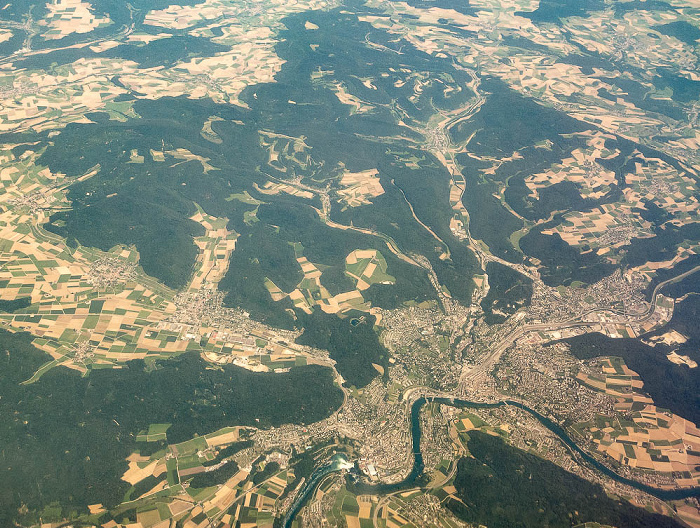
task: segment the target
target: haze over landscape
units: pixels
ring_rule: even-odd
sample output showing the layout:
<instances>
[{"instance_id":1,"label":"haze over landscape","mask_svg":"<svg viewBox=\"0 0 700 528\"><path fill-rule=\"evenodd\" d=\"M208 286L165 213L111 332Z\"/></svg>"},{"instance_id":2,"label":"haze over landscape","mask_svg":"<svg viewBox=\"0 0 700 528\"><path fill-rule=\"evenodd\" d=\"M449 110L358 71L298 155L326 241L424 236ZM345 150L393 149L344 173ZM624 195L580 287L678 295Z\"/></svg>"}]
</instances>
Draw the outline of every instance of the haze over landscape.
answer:
<instances>
[{"instance_id":1,"label":"haze over landscape","mask_svg":"<svg viewBox=\"0 0 700 528\"><path fill-rule=\"evenodd\" d=\"M700 527L700 5L695 0L162 0L4 0L0 13L0 527L221 528Z\"/></svg>"}]
</instances>

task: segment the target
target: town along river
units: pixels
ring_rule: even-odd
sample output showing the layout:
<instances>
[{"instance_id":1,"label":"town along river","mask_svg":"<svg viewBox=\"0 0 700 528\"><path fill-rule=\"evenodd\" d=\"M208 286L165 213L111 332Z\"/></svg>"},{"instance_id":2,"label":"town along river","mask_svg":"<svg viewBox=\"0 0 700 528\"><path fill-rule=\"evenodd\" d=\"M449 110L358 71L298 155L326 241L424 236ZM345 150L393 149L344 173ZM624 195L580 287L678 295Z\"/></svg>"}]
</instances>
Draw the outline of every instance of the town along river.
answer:
<instances>
[{"instance_id":1,"label":"town along river","mask_svg":"<svg viewBox=\"0 0 700 528\"><path fill-rule=\"evenodd\" d=\"M479 409L500 407L506 405L510 405L526 411L556 435L568 446L574 450L589 464L614 480L638 489L663 500L678 500L690 497L700 497L700 488L692 488L680 490L664 490L652 487L626 478L619 475L582 450L575 443L562 428L536 411L519 402L508 400L490 404L486 403L472 402L467 400L446 398L430 398L428 401L460 408L470 408ZM383 494L417 486L417 481L424 468L423 459L420 449L420 441L421 433L419 416L421 409L427 402L426 398L422 397L414 402L411 411L411 426L414 460L413 469L407 478L400 482L393 484L383 484L371 485L363 483L356 483L354 491L361 494Z\"/></svg>"},{"instance_id":2,"label":"town along river","mask_svg":"<svg viewBox=\"0 0 700 528\"><path fill-rule=\"evenodd\" d=\"M582 450L575 443L562 428L536 411L519 402L508 400L495 403L482 403L465 400L439 397L428 399L421 397L414 402L411 408L411 430L414 462L411 473L402 481L391 484L368 484L361 482L356 482L348 487L353 493L362 494L380 495L421 486L420 480L424 467L423 458L420 447L421 432L420 425L420 413L422 408L428 401L458 408L484 409L510 405L526 411L557 436L568 446L575 451L589 464L607 476L618 482L628 485L663 500L679 500L691 497L700 497L700 487L678 490L665 490L651 487L619 475ZM321 479L328 474L341 468L332 469L332 462L317 469L302 490L285 518L283 528L289 528L294 518ZM343 458L347 468L347 459Z\"/></svg>"}]
</instances>

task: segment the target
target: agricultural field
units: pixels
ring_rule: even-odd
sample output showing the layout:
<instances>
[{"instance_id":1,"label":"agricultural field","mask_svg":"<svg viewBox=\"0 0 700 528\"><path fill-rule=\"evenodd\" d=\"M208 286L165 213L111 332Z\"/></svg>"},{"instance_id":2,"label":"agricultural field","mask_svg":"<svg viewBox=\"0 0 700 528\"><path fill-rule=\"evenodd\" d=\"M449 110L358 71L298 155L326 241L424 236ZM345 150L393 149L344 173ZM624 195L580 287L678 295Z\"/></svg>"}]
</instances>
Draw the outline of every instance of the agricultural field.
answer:
<instances>
[{"instance_id":1,"label":"agricultural field","mask_svg":"<svg viewBox=\"0 0 700 528\"><path fill-rule=\"evenodd\" d=\"M274 332L261 326L254 336L232 328L195 327L172 319L182 298L201 303L217 295L216 286L226 273L231 252L235 249L237 234L226 229L227 221L207 215L200 207L191 220L200 224L206 234L193 240L199 251L190 283L179 294L147 276L139 268L139 253L132 248L118 247L106 252L82 246L75 248L41 227L47 211L66 209L65 188L72 183L88 179L101 170L98 166L76 179L45 169L26 170L41 153L26 149L20 159L12 153L13 145L4 145L4 188L10 205L3 213L2 251L7 264L0 273L3 288L0 292L1 300L28 299L29 305L22 313L0 314L3 325L10 330L31 332L37 337L33 343L52 357L29 381L33 382L55 365L63 365L85 373L94 368L108 368L135 359L164 359L192 350L203 350L218 362L226 361L261 370L267 369L261 357L291 356L292 364L307 364L305 359L295 360L301 350L293 345L278 346ZM186 160L197 159L206 172L206 159L187 158L187 152L175 151L166 153ZM267 351L256 346L255 338L265 340Z\"/></svg>"},{"instance_id":2,"label":"agricultural field","mask_svg":"<svg viewBox=\"0 0 700 528\"><path fill-rule=\"evenodd\" d=\"M251 459L251 441L247 440L256 430L251 428L230 427L178 444L167 444L165 436L166 425L153 424L149 428L149 434L136 440L140 442L158 442L159 449L148 457L135 452L128 457L129 467L121 478L132 486L125 496L125 504L119 508L120 515L135 515L137 524L151 526L172 519L185 526L198 526L203 518L231 525L237 522L254 524L258 526L272 526L278 502L289 484L295 480L292 469L281 470L274 454L267 457L266 461L256 462Z\"/></svg>"},{"instance_id":3,"label":"agricultural field","mask_svg":"<svg viewBox=\"0 0 700 528\"><path fill-rule=\"evenodd\" d=\"M618 414L612 417L598 416L593 422L575 425L577 431L596 445L596 450L623 465L638 469L668 474L677 486L697 486L700 476L696 469L700 460L697 455L700 439L700 431L692 422L670 412L657 407L649 396L644 393L642 379L627 367L621 358L604 358L599 361L600 375L579 373L577 379L586 386L611 396L616 400L614 409Z\"/></svg>"},{"instance_id":4,"label":"agricultural field","mask_svg":"<svg viewBox=\"0 0 700 528\"><path fill-rule=\"evenodd\" d=\"M372 198L385 193L376 169L357 173L346 172L341 177L339 183L341 188L338 192L342 200L350 207L356 207L369 203Z\"/></svg>"},{"instance_id":5,"label":"agricultural field","mask_svg":"<svg viewBox=\"0 0 700 528\"><path fill-rule=\"evenodd\" d=\"M89 3L78 0L55 0L47 4L47 7L49 12L43 21L48 29L41 35L47 40L61 39L73 33L88 33L98 28L110 25L112 22L108 16L102 17L93 14Z\"/></svg>"},{"instance_id":6,"label":"agricultural field","mask_svg":"<svg viewBox=\"0 0 700 528\"><path fill-rule=\"evenodd\" d=\"M298 256L297 261L304 277L295 290L289 293L285 293L268 278L265 285L274 301L279 301L288 298L292 301L295 307L308 314L312 313L315 306L319 307L323 312L331 314L341 314L354 311L372 313L371 305L362 297L362 292L374 284L394 284L396 279L387 273L387 265L386 261L380 252L375 250L355 250L348 255L345 260L345 274L355 282L355 289L332 296L321 282L322 271L304 256ZM299 243L294 249L299 255L303 248Z\"/></svg>"},{"instance_id":7,"label":"agricultural field","mask_svg":"<svg viewBox=\"0 0 700 528\"><path fill-rule=\"evenodd\" d=\"M700 526L699 334L700 204L700 17L693 1L513 0L255 0L51 0L0 4L0 345L0 525L56 528L70 523L107 528L356 527L577 526ZM577 445L618 473L612 476L571 456L544 420L571 433ZM433 403L416 418L412 408L422 398L461 398L496 406L469 410ZM346 466L313 479L335 455L347 457Z\"/></svg>"}]
</instances>

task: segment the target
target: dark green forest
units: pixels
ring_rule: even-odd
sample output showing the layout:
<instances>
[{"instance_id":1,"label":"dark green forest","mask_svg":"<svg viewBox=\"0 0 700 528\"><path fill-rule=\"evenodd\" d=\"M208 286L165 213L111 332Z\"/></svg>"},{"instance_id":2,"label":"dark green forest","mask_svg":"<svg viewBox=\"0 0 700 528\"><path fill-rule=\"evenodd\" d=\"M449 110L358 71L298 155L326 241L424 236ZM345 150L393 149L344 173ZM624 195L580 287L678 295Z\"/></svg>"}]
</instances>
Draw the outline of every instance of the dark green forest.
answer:
<instances>
[{"instance_id":1,"label":"dark green forest","mask_svg":"<svg viewBox=\"0 0 700 528\"><path fill-rule=\"evenodd\" d=\"M84 379L79 373L58 367L45 374L36 384L22 385L47 359L46 355L32 346L29 335L0 332L0 526L10 526L24 503L28 508L27 521L32 521L46 504L59 500L64 515L84 510L86 505L101 502L109 506L119 503L130 486L118 478L127 468L125 457L145 444L136 442L136 434L152 423L172 423L167 439L172 444L230 425L278 426L284 423L312 423L328 416L342 404L342 392L334 385L331 369L314 366L293 368L289 373L255 373L233 366L214 368L195 354L190 353L158 364L155 370L148 372L143 361L131 361L124 369L96 370Z\"/></svg>"},{"instance_id":2,"label":"dark green forest","mask_svg":"<svg viewBox=\"0 0 700 528\"><path fill-rule=\"evenodd\" d=\"M535 455L510 446L501 439L477 431L469 432L468 448L473 458L463 458L459 461L455 484L457 494L463 503L452 500L447 505L461 520L494 528L566 528L586 522L596 522L621 528L676 528L680 526L677 522L666 516L651 513L641 508L635 507L626 501L609 498L602 487L566 471L554 464Z\"/></svg>"}]
</instances>

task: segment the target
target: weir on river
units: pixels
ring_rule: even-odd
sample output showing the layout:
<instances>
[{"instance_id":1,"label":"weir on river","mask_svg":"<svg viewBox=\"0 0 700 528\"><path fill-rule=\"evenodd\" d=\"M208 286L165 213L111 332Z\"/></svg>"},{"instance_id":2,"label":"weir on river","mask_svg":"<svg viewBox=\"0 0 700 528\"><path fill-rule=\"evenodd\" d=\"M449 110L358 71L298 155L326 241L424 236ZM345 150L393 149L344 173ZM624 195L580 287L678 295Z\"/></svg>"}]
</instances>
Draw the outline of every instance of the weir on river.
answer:
<instances>
[{"instance_id":1,"label":"weir on river","mask_svg":"<svg viewBox=\"0 0 700 528\"><path fill-rule=\"evenodd\" d=\"M313 472L308 481L296 497L285 517L282 524L283 528L290 528L293 521L297 514L312 494L316 487L325 476L333 472L354 467L354 464L348 461L347 457L343 454L336 454L331 459L331 461L318 468Z\"/></svg>"}]
</instances>

